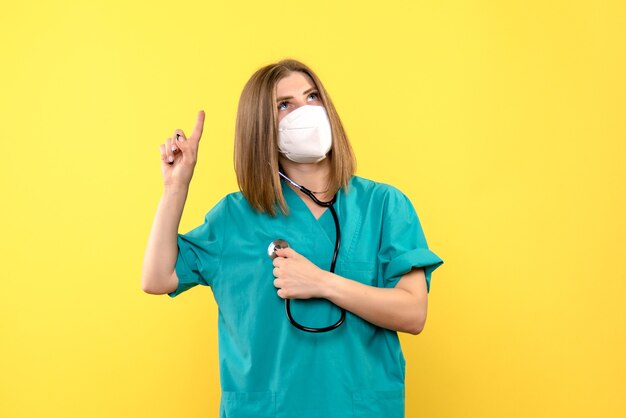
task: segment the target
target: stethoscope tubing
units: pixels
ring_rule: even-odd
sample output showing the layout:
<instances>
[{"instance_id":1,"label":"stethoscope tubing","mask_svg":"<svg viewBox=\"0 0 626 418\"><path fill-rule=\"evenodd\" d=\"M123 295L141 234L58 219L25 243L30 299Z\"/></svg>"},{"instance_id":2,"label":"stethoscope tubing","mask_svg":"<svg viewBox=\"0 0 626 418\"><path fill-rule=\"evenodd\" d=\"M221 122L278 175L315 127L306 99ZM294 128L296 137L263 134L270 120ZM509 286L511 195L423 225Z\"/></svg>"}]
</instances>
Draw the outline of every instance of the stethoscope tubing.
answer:
<instances>
[{"instance_id":1,"label":"stethoscope tubing","mask_svg":"<svg viewBox=\"0 0 626 418\"><path fill-rule=\"evenodd\" d=\"M334 195L333 199L327 202L322 202L308 189L296 183L281 172L279 171L280 175L312 199L317 204L324 207L328 207L332 214L336 230L336 237L334 251L332 261L331 260L330 272L334 273L336 263L341 241L341 235L339 221L334 205L337 198L337 194ZM337 328L345 321L346 313L345 309L341 307L341 318L334 324L326 327L318 328L305 326L297 322L293 317L290 307L290 299L285 299L285 304L286 314L291 324L295 327L303 331L314 333L328 332Z\"/></svg>"}]
</instances>

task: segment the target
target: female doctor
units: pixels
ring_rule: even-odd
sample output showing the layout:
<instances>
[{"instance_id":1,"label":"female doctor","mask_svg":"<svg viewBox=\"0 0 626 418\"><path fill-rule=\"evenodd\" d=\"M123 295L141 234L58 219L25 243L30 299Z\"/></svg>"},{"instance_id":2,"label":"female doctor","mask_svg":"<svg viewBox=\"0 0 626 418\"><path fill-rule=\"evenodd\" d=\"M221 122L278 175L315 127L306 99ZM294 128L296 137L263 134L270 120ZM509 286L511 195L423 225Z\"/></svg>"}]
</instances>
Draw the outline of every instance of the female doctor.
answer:
<instances>
[{"instance_id":1,"label":"female doctor","mask_svg":"<svg viewBox=\"0 0 626 418\"><path fill-rule=\"evenodd\" d=\"M200 110L193 132L188 136L179 128L160 147L164 188L147 245L142 272L142 288L146 293L176 296L198 284L210 286L219 309L218 326L221 394L220 417L313 417L336 418L359 417L404 417L405 362L396 332L419 334L425 325L431 274L443 261L428 248L416 211L407 197L395 187L355 176L355 159L344 128L327 91L315 73L300 61L288 59L259 68L249 79L240 96L235 133L235 169L240 191L226 195L207 213L203 223L184 235L177 232L197 158L205 114Z\"/></svg>"}]
</instances>

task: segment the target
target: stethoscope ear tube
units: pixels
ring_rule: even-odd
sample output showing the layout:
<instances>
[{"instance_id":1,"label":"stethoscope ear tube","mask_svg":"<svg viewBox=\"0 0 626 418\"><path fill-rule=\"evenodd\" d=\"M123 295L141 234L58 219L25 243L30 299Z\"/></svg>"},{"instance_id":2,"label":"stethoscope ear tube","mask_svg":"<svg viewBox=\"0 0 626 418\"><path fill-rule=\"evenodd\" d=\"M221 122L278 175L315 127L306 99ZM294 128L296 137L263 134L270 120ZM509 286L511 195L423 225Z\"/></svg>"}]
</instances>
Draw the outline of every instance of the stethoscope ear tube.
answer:
<instances>
[{"instance_id":1,"label":"stethoscope ear tube","mask_svg":"<svg viewBox=\"0 0 626 418\"><path fill-rule=\"evenodd\" d=\"M323 202L317 199L312 192L296 183L281 172L279 171L280 175L304 193L308 195L315 203L321 206L328 207L332 214L336 229L336 237L333 257L331 262L330 271L334 273L341 239L339 220L335 209L333 205L336 202L337 194L335 194L332 200L327 202ZM305 326L297 322L292 316L290 306L290 299L285 299L285 304L286 314L291 324L295 327L303 331L315 333L327 332L337 328L345 321L346 313L345 309L341 307L341 315L339 320L334 324L326 327L318 328Z\"/></svg>"}]
</instances>

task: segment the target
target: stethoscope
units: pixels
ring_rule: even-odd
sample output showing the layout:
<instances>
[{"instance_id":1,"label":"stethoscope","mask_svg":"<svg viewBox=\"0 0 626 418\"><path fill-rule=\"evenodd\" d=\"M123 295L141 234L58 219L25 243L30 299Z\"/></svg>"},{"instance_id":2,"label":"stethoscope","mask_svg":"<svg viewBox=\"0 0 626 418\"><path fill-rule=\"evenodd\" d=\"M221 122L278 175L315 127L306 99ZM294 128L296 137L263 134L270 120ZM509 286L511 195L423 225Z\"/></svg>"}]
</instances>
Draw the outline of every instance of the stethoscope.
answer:
<instances>
[{"instance_id":1,"label":"stethoscope","mask_svg":"<svg viewBox=\"0 0 626 418\"><path fill-rule=\"evenodd\" d=\"M336 202L337 194L328 202L322 202L309 190L293 181L283 173L280 170L278 174L312 199L317 204L324 207L328 207L333 217L336 230L336 237L333 257L331 263L330 272L334 272L340 245L340 228L337 214L333 205ZM344 322L346 314L345 309L341 308L341 317L335 324L325 327L320 328L308 327L297 322L292 316L290 306L290 299L285 299L286 315L292 325L303 331L317 333L330 331L337 328ZM275 253L276 250L290 247L286 240L278 239L271 243L268 249L269 256L273 259L278 256Z\"/></svg>"}]
</instances>

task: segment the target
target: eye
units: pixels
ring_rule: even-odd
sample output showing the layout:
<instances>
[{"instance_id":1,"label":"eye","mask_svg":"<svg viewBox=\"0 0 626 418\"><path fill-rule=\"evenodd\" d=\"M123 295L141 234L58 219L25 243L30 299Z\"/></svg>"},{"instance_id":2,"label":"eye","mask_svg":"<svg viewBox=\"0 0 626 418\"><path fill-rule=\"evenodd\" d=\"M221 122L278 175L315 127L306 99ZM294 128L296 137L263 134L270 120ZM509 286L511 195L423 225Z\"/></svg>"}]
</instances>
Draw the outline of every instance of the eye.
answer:
<instances>
[{"instance_id":1,"label":"eye","mask_svg":"<svg viewBox=\"0 0 626 418\"><path fill-rule=\"evenodd\" d=\"M278 110L283 110L287 108L288 102L284 101L278 104ZM282 106L284 105L285 107Z\"/></svg>"},{"instance_id":2,"label":"eye","mask_svg":"<svg viewBox=\"0 0 626 418\"><path fill-rule=\"evenodd\" d=\"M308 97L311 98L309 97L313 96L315 101L315 99L319 99L319 96L317 92L313 92L311 93L310 93Z\"/></svg>"}]
</instances>

